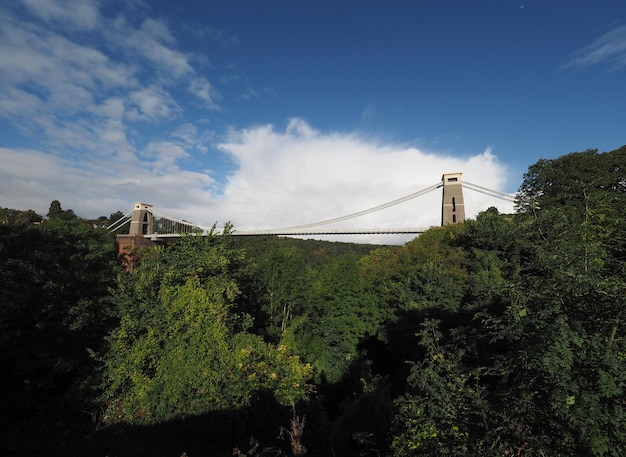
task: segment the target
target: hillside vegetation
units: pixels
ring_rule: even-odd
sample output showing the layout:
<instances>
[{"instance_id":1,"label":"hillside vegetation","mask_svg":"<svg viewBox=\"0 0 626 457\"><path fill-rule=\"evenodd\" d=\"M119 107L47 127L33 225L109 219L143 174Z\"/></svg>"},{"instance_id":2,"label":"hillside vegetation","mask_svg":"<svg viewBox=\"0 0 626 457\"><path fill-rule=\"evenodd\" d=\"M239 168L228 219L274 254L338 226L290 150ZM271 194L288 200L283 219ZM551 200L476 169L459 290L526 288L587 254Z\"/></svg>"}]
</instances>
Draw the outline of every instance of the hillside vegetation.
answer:
<instances>
[{"instance_id":1,"label":"hillside vegetation","mask_svg":"<svg viewBox=\"0 0 626 457\"><path fill-rule=\"evenodd\" d=\"M86 222L54 201L46 219L31 212L0 208L0 362L6 386L0 394L2 455L179 456L273 455L278 456L626 456L626 146L604 154L590 149L530 165L518 193L516 214L504 216L493 207L461 225L434 228L402 247L380 247L265 237L243 240L230 236L184 237L171 245L144 251L140 264L128 272L120 267L115 239L102 228L107 218Z\"/></svg>"}]
</instances>

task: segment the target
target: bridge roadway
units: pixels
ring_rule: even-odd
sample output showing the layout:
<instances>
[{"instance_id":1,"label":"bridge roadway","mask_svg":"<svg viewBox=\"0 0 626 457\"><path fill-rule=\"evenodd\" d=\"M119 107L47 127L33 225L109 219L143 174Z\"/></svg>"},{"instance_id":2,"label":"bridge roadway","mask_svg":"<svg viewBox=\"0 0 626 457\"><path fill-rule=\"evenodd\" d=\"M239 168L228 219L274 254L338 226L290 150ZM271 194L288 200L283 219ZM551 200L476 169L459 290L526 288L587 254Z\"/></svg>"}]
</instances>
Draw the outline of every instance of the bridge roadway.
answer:
<instances>
[{"instance_id":1,"label":"bridge roadway","mask_svg":"<svg viewBox=\"0 0 626 457\"><path fill-rule=\"evenodd\" d=\"M428 229L420 228L399 228L377 229L321 229L300 230L278 230L274 229L262 230L233 230L231 233L232 236L265 236L269 235L284 236L301 236L324 235L360 235L383 234L423 234ZM153 233L155 234L143 235L144 238L154 240L180 237L180 234L163 234ZM220 234L218 230L213 233ZM200 235L206 235L206 232Z\"/></svg>"}]
</instances>

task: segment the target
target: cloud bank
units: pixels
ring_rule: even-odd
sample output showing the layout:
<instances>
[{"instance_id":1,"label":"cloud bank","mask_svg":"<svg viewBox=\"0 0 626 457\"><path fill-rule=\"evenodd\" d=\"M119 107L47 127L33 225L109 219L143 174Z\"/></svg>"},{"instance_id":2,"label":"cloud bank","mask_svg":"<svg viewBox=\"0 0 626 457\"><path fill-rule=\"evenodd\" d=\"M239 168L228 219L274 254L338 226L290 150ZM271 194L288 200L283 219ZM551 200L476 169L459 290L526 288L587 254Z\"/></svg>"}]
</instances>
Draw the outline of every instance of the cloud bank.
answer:
<instances>
[{"instance_id":1,"label":"cloud bank","mask_svg":"<svg viewBox=\"0 0 626 457\"><path fill-rule=\"evenodd\" d=\"M481 153L463 158L447 156L400 145L385 144L350 133L321 133L301 119L292 119L284 131L279 131L272 126L263 126L231 132L229 140L219 145L220 149L233 157L238 165L236 172L229 178L215 206L217 214L228 214L238 228L275 228L316 222L365 210L411 194L439 182L443 173L462 171L465 180L490 188L501 189L507 186L507 169L489 149ZM424 228L440 224L441 212L441 191L439 190L390 208L335 225L329 228ZM470 218L490 206L498 206L502 212L512 212L512 205L465 190L466 209ZM384 236L367 238L383 243L390 239Z\"/></svg>"}]
</instances>

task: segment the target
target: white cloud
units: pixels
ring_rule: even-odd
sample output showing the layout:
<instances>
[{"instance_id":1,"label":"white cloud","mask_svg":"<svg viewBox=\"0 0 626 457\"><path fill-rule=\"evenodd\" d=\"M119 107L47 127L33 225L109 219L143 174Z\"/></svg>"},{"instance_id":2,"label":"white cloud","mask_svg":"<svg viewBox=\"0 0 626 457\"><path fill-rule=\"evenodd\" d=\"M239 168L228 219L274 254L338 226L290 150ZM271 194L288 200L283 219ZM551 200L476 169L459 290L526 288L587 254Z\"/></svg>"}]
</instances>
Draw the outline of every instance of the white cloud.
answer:
<instances>
[{"instance_id":1,"label":"white cloud","mask_svg":"<svg viewBox=\"0 0 626 457\"><path fill-rule=\"evenodd\" d=\"M167 26L162 22L150 18L146 18L141 25L140 30L148 36L152 37L154 40L159 41L170 44L175 43L175 39L171 34Z\"/></svg>"},{"instance_id":2,"label":"white cloud","mask_svg":"<svg viewBox=\"0 0 626 457\"><path fill-rule=\"evenodd\" d=\"M67 204L66 209L72 208L86 211L88 205L93 204L93 199L86 199L83 205L79 196L80 189L85 189L88 196L90 188L90 181L83 171L72 162L53 155L33 150L0 148L0 159L3 164L0 171L0 206L11 207L21 209L32 209L43 215L47 213L48 206L53 199L64 199Z\"/></svg>"},{"instance_id":3,"label":"white cloud","mask_svg":"<svg viewBox=\"0 0 626 457\"><path fill-rule=\"evenodd\" d=\"M0 100L11 110L0 115L15 114L14 107L26 99L25 94L32 96L26 107L32 107L36 97L40 99L39 112L51 116L97 113L99 105L109 98L131 99L136 104L128 119L158 121L180 115L181 111L166 87L181 83L188 85L190 93L197 97L206 107L217 109L212 84L204 77L198 75L192 65L190 56L176 49L176 42L166 24L149 18L145 19L135 28L121 13L113 20L101 17L95 2L64 2L49 0L24 0L27 7L42 20L61 21L54 28L34 21L25 21L0 7ZM80 33L66 33L71 14L81 17L89 17L93 29L85 37ZM32 119L25 113L21 122L28 124ZM72 13L63 11L74 8Z\"/></svg>"},{"instance_id":4,"label":"white cloud","mask_svg":"<svg viewBox=\"0 0 626 457\"><path fill-rule=\"evenodd\" d=\"M109 98L106 93L110 90L123 91L135 84L131 68L126 64L113 61L100 51L72 41L53 31L30 24L20 24L16 19L4 21L0 38L0 103L4 109L1 115L6 116L18 130L33 136L43 134L43 140L57 146L91 150L101 146L94 143L94 136L98 136L97 127L103 123L102 116L110 116L110 108L102 109Z\"/></svg>"},{"instance_id":5,"label":"white cloud","mask_svg":"<svg viewBox=\"0 0 626 457\"><path fill-rule=\"evenodd\" d=\"M619 26L602 35L589 45L576 52L571 60L561 68L563 69L574 68L583 68L600 64L606 64L616 69L623 68L626 64L626 26Z\"/></svg>"},{"instance_id":6,"label":"white cloud","mask_svg":"<svg viewBox=\"0 0 626 457\"><path fill-rule=\"evenodd\" d=\"M41 105L41 99L37 96L15 87L12 87L4 92L0 93L0 110L5 116L10 117L31 116L37 112Z\"/></svg>"},{"instance_id":7,"label":"white cloud","mask_svg":"<svg viewBox=\"0 0 626 457\"><path fill-rule=\"evenodd\" d=\"M2 20L0 31L0 58L1 80L6 84L21 84L28 83L54 93L58 84L74 85L92 89L99 87L108 88L135 84L131 67L125 63L114 62L100 50L71 40L52 29L41 27L33 24L23 23L9 19Z\"/></svg>"},{"instance_id":8,"label":"white cloud","mask_svg":"<svg viewBox=\"0 0 626 457\"><path fill-rule=\"evenodd\" d=\"M203 101L205 106L210 109L217 109L218 107L214 100L214 91L209 81L202 77L197 77L191 81L188 87L188 91Z\"/></svg>"},{"instance_id":9,"label":"white cloud","mask_svg":"<svg viewBox=\"0 0 626 457\"><path fill-rule=\"evenodd\" d=\"M57 23L62 23L64 26L81 29L92 29L97 25L99 18L99 12L98 3L92 0L21 0L22 3L36 16L45 21Z\"/></svg>"},{"instance_id":10,"label":"white cloud","mask_svg":"<svg viewBox=\"0 0 626 457\"><path fill-rule=\"evenodd\" d=\"M175 168L178 161L190 157L183 147L175 143L167 141L154 141L149 144L143 154L144 156L153 158L154 162L154 169L164 173L171 173L172 170L177 171Z\"/></svg>"},{"instance_id":11,"label":"white cloud","mask_svg":"<svg viewBox=\"0 0 626 457\"><path fill-rule=\"evenodd\" d=\"M94 142L98 148L106 148L105 151L97 151L101 155L106 155L110 157L123 151L128 152L134 150L133 149L128 140L125 127L121 121L113 117L104 119L96 126ZM109 152L105 152L107 149Z\"/></svg>"},{"instance_id":12,"label":"white cloud","mask_svg":"<svg viewBox=\"0 0 626 457\"><path fill-rule=\"evenodd\" d=\"M190 123L181 125L172 132L172 137L177 139L181 144L188 148L195 147L197 144L199 131L197 127Z\"/></svg>"},{"instance_id":13,"label":"white cloud","mask_svg":"<svg viewBox=\"0 0 626 457\"><path fill-rule=\"evenodd\" d=\"M172 79L177 80L195 74L194 69L190 62L191 57L174 47L175 43L165 24L149 19L144 20L138 29L133 27L124 16L118 16L103 32L104 36L119 52L123 52L132 57L141 59L150 66L152 71L156 72L158 77L165 81Z\"/></svg>"},{"instance_id":14,"label":"white cloud","mask_svg":"<svg viewBox=\"0 0 626 457\"><path fill-rule=\"evenodd\" d=\"M91 111L94 115L106 118L118 120L122 120L124 116L126 109L124 101L121 97L113 96L104 100L103 99L101 103L92 105L90 108Z\"/></svg>"},{"instance_id":15,"label":"white cloud","mask_svg":"<svg viewBox=\"0 0 626 457\"><path fill-rule=\"evenodd\" d=\"M238 98L238 99L243 100L249 100L257 98L260 96L258 92L254 89L250 88L247 88Z\"/></svg>"},{"instance_id":16,"label":"white cloud","mask_svg":"<svg viewBox=\"0 0 626 457\"><path fill-rule=\"evenodd\" d=\"M160 87L154 85L142 88L129 94L129 98L133 102L134 107L128 111L127 115L129 119L133 121L140 120L146 120L158 121L175 117L180 113L181 109L167 91Z\"/></svg>"},{"instance_id":17,"label":"white cloud","mask_svg":"<svg viewBox=\"0 0 626 457\"><path fill-rule=\"evenodd\" d=\"M205 190L215 183L207 174L182 170L174 164L177 157L186 155L181 149L166 150L158 145L152 145L149 160L141 161L129 157L112 161L104 160L94 156L85 156L82 161L67 160L51 154L35 150L0 148L0 161L4 164L0 171L0 206L22 209L32 209L41 214L45 215L52 200L58 199L66 209L74 209L80 216L89 217L106 216L118 210L126 212L130 209L133 201L156 201L164 208L184 207L187 196L197 205L210 199L210 194Z\"/></svg>"},{"instance_id":18,"label":"white cloud","mask_svg":"<svg viewBox=\"0 0 626 457\"><path fill-rule=\"evenodd\" d=\"M221 149L232 156L239 165L238 169L229 179L217 204L218 213L227 216L221 221L231 220L238 229L277 228L316 222L361 211L413 193L439 182L443 173L461 171L465 180L490 188L501 189L506 186L507 172L490 150L465 158L448 157L392 144L380 144L351 134L321 133L302 120L295 119L290 122L284 132L279 132L272 126L263 126L232 132L229 141L220 145ZM356 219L330 228L426 228L440 223L441 190L384 211ZM465 191L467 214L471 217L497 202L486 196ZM501 202L497 205L503 211L512 211L512 205ZM388 242L388 237L370 237L367 241Z\"/></svg>"}]
</instances>

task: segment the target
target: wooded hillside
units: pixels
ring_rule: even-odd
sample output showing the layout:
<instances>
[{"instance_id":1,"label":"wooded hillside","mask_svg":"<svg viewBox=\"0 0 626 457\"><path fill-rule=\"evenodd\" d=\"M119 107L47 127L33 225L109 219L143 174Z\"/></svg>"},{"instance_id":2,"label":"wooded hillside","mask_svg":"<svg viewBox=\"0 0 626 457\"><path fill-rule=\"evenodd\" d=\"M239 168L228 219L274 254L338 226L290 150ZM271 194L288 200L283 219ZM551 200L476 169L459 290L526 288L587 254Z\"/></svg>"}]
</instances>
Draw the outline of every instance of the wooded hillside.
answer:
<instances>
[{"instance_id":1,"label":"wooded hillside","mask_svg":"<svg viewBox=\"0 0 626 457\"><path fill-rule=\"evenodd\" d=\"M4 455L215 456L245 455L322 456L504 456L626 456L626 216L626 146L606 154L589 150L530 165L518 192L516 215L502 215L493 207L461 225L434 228L402 247L379 247L264 237L245 241L230 236L184 237L174 244L145 252L139 265L128 273L120 267L114 237L54 202L46 219L28 211L0 209L0 361L6 385L0 396L1 418L0 447Z\"/></svg>"}]
</instances>

